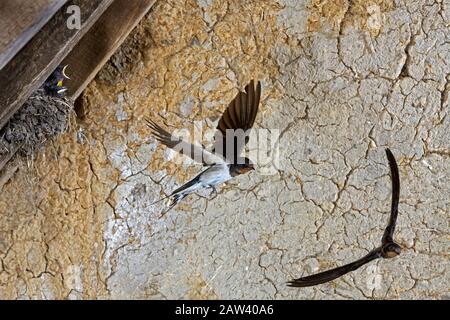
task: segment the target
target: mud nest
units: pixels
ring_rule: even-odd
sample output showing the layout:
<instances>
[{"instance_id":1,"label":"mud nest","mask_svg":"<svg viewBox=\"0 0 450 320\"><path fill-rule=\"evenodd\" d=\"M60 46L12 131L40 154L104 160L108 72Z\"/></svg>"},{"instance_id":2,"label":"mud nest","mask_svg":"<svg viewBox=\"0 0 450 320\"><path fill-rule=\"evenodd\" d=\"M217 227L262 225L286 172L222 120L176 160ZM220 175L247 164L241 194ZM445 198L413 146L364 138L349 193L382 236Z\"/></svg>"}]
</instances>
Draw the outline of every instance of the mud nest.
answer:
<instances>
[{"instance_id":1,"label":"mud nest","mask_svg":"<svg viewBox=\"0 0 450 320\"><path fill-rule=\"evenodd\" d=\"M70 114L73 109L73 104L69 99L62 97L50 96L41 88L34 92L27 101L9 121L5 127L0 132L0 155L4 155L10 152L17 147L20 154L30 156L48 140L53 137L66 131L69 125Z\"/></svg>"}]
</instances>

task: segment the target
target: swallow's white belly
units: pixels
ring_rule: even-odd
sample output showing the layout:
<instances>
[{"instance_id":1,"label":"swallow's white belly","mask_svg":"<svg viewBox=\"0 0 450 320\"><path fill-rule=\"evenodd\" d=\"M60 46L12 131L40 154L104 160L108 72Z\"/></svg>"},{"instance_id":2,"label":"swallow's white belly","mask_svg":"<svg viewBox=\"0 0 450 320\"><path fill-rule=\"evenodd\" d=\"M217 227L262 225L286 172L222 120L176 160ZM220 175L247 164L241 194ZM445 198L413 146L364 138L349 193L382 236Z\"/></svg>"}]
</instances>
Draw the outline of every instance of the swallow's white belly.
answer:
<instances>
[{"instance_id":1,"label":"swallow's white belly","mask_svg":"<svg viewBox=\"0 0 450 320\"><path fill-rule=\"evenodd\" d=\"M225 182L232 178L229 172L228 164L215 164L202 172L195 178L187 183L183 186L179 188L179 192L177 190L171 195L180 194L186 195L195 192L200 189L205 188L209 188L212 186L216 186Z\"/></svg>"},{"instance_id":2,"label":"swallow's white belly","mask_svg":"<svg viewBox=\"0 0 450 320\"><path fill-rule=\"evenodd\" d=\"M217 164L212 166L201 174L200 179L201 184L205 187L210 186L215 186L223 183L231 179L232 178L229 171L227 164Z\"/></svg>"}]
</instances>

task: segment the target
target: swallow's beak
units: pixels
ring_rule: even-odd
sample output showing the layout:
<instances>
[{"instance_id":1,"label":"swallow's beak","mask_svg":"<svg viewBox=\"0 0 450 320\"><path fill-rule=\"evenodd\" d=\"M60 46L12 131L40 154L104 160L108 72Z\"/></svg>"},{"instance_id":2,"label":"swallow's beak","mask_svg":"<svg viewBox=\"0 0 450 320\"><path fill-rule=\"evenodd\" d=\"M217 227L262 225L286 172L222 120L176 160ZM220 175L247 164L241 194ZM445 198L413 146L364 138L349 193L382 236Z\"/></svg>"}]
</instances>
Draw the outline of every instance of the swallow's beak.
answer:
<instances>
[{"instance_id":1,"label":"swallow's beak","mask_svg":"<svg viewBox=\"0 0 450 320\"><path fill-rule=\"evenodd\" d=\"M68 67L68 65L65 65L62 70L62 75L63 75L65 79L70 80L70 77L67 76L66 71Z\"/></svg>"}]
</instances>

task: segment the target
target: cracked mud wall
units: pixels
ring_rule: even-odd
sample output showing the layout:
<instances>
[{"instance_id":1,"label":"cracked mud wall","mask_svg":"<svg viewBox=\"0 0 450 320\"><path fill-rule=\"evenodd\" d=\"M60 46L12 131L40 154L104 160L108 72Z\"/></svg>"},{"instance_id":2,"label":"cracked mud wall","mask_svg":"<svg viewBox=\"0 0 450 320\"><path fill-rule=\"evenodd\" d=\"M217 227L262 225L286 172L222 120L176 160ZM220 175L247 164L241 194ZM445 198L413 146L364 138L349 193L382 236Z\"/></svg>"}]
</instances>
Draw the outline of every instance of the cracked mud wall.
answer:
<instances>
[{"instance_id":1,"label":"cracked mud wall","mask_svg":"<svg viewBox=\"0 0 450 320\"><path fill-rule=\"evenodd\" d=\"M0 297L9 299L94 298L327 298L350 299L381 298L449 298L449 262L450 128L449 124L450 54L450 1L315 0L301 1L286 0L242 1L191 0L187 1L159 1L87 89L71 131L50 142L34 159L26 159L9 165L0 196ZM184 158L181 166L170 160L174 155L156 143L142 119L147 116L173 129L193 129L195 123L211 128L235 93L254 77L263 80L263 97L256 127L280 130L280 167L274 175L248 174L220 188L218 197L209 201L205 195L194 196L160 219L161 206L150 205L201 169ZM397 239L404 249L397 259L375 262L333 282L320 286L301 290L286 287L287 280L355 260L379 244L390 206L390 178L383 148L390 147L399 162L402 184Z\"/></svg>"}]
</instances>

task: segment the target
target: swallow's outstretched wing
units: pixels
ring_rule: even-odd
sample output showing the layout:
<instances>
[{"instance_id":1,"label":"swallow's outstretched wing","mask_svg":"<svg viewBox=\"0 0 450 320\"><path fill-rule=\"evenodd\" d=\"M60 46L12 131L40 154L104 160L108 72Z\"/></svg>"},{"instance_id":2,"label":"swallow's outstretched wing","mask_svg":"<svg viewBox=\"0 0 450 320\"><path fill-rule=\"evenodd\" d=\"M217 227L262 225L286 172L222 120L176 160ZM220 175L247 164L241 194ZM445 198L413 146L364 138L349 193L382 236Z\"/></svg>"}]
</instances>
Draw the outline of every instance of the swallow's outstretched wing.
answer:
<instances>
[{"instance_id":1,"label":"swallow's outstretched wing","mask_svg":"<svg viewBox=\"0 0 450 320\"><path fill-rule=\"evenodd\" d=\"M174 136L170 133L154 122L150 119L145 119L148 125L151 129L153 134L158 141L170 148L184 155L188 156L194 160L205 165L211 165L217 163L224 163L224 158L219 155L216 155L211 152L200 146L183 140L179 138Z\"/></svg>"},{"instance_id":2,"label":"swallow's outstretched wing","mask_svg":"<svg viewBox=\"0 0 450 320\"><path fill-rule=\"evenodd\" d=\"M258 112L261 94L261 84L258 80L256 87L253 79L246 87L244 92L239 92L224 112L217 126L216 138L213 149L213 152L221 155L226 159L228 163L235 163L244 149L249 139L250 130L253 126ZM230 135L227 140L227 129Z\"/></svg>"},{"instance_id":3,"label":"swallow's outstretched wing","mask_svg":"<svg viewBox=\"0 0 450 320\"><path fill-rule=\"evenodd\" d=\"M288 286L293 287L307 287L325 283L331 281L359 268L364 265L376 259L381 257L381 249L377 248L369 253L364 257L356 261L343 266L339 267L316 274L309 276L304 277L297 279L288 282Z\"/></svg>"},{"instance_id":4,"label":"swallow's outstretched wing","mask_svg":"<svg viewBox=\"0 0 450 320\"><path fill-rule=\"evenodd\" d=\"M258 81L256 88L253 79L246 87L244 92L239 92L222 115L217 127L215 141L212 151L209 151L202 147L185 141L173 135L151 120L146 118L147 123L157 140L172 149L190 157L196 161L208 165L225 162L230 163L236 163L239 156L242 152L248 142L250 131L255 121L259 106L261 94L261 83ZM227 130L231 128L232 139L227 139Z\"/></svg>"},{"instance_id":5,"label":"swallow's outstretched wing","mask_svg":"<svg viewBox=\"0 0 450 320\"><path fill-rule=\"evenodd\" d=\"M395 159L390 149L385 149L388 160L390 168L392 184L392 193L391 212L389 221L388 225L385 230L383 235L382 242L384 244L388 243L393 242L393 235L395 230L396 222L398 214L398 210L400 190L400 184L398 167Z\"/></svg>"}]
</instances>

